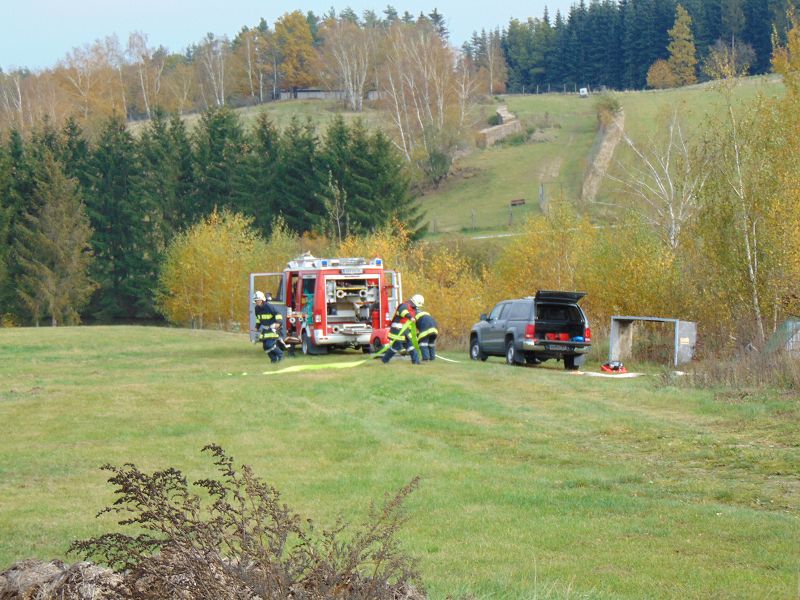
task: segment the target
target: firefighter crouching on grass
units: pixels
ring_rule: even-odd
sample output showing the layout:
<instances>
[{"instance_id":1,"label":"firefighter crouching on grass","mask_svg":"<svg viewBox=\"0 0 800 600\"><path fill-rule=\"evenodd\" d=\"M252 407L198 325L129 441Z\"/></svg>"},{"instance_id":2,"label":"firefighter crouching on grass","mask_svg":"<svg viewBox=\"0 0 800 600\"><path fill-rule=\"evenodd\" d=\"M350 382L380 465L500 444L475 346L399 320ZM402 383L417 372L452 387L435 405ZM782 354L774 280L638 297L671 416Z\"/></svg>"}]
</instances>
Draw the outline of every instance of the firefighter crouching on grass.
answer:
<instances>
[{"instance_id":1,"label":"firefighter crouching on grass","mask_svg":"<svg viewBox=\"0 0 800 600\"><path fill-rule=\"evenodd\" d=\"M412 345L409 327L413 326L415 319L416 311L422 308L425 299L419 294L416 294L407 301L400 304L397 308L393 317L388 335L390 346L381 359L384 364L388 363L394 355L400 352L404 349L408 349L413 364L417 365L421 363L416 348Z\"/></svg>"},{"instance_id":2,"label":"firefighter crouching on grass","mask_svg":"<svg viewBox=\"0 0 800 600\"><path fill-rule=\"evenodd\" d=\"M270 358L271 362L275 363L282 359L283 353L278 342L280 338L278 331L282 322L282 316L268 300L264 293L260 291L255 291L254 298L255 305L254 309L256 326L264 350Z\"/></svg>"},{"instance_id":3,"label":"firefighter crouching on grass","mask_svg":"<svg viewBox=\"0 0 800 600\"><path fill-rule=\"evenodd\" d=\"M422 361L433 361L436 357L435 345L438 334L437 324L434 318L427 311L418 310L415 317L416 321L418 343L422 356Z\"/></svg>"}]
</instances>

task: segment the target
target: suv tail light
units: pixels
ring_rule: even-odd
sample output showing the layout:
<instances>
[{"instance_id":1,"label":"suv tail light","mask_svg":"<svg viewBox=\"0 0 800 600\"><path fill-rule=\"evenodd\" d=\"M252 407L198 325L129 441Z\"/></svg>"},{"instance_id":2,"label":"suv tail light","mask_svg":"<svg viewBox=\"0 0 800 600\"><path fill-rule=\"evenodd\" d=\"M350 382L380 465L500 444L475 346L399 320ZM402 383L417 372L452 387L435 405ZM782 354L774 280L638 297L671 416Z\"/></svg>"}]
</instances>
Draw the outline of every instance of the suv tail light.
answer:
<instances>
[{"instance_id":1,"label":"suv tail light","mask_svg":"<svg viewBox=\"0 0 800 600\"><path fill-rule=\"evenodd\" d=\"M590 342L591 340L591 329L588 327L586 327L585 330L584 338L586 342Z\"/></svg>"},{"instance_id":2,"label":"suv tail light","mask_svg":"<svg viewBox=\"0 0 800 600\"><path fill-rule=\"evenodd\" d=\"M525 333L524 335L525 339L534 339L535 337L535 325L533 324L528 324L525 329Z\"/></svg>"}]
</instances>

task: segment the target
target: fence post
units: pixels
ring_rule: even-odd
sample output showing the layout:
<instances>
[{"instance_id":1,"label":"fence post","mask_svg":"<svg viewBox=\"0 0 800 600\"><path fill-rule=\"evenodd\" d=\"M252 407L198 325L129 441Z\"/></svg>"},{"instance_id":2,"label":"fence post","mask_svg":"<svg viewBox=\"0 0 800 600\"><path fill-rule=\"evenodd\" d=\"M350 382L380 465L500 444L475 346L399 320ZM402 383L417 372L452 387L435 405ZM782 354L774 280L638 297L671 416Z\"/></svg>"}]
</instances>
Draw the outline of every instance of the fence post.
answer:
<instances>
[{"instance_id":1,"label":"fence post","mask_svg":"<svg viewBox=\"0 0 800 600\"><path fill-rule=\"evenodd\" d=\"M476 228L476 214L475 209L472 209L471 214L472 230L474 231Z\"/></svg>"},{"instance_id":2,"label":"fence post","mask_svg":"<svg viewBox=\"0 0 800 600\"><path fill-rule=\"evenodd\" d=\"M513 208L511 204L509 204L509 222L508 226L511 227L513 224Z\"/></svg>"}]
</instances>

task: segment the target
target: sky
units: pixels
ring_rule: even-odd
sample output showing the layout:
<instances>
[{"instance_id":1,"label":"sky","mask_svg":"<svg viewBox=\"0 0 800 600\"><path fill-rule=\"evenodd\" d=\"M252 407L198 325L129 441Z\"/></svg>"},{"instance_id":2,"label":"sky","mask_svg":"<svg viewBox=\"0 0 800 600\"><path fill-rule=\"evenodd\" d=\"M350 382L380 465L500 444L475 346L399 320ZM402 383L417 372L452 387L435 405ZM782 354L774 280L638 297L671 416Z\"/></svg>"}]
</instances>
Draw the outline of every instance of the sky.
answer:
<instances>
[{"instance_id":1,"label":"sky","mask_svg":"<svg viewBox=\"0 0 800 600\"><path fill-rule=\"evenodd\" d=\"M322 15L332 7L338 12L349 6L360 15L369 8L382 17L384 8L390 3L402 16L405 10L412 14L429 13L435 8L445 17L452 43L457 46L468 40L473 31L506 26L512 17L522 20L532 17L541 18L546 4L552 16L559 8L564 14L576 0L502 0L497 5L476 0L433 0L429 2L371 1L352 0L341 3L328 0L191 0L0 0L5 7L0 13L0 68L26 67L37 70L53 66L71 50L116 33L123 49L131 32L140 31L147 34L150 46L164 45L172 52L180 52L209 33L231 38L244 26L255 26L263 16L271 28L282 14L296 10Z\"/></svg>"}]
</instances>

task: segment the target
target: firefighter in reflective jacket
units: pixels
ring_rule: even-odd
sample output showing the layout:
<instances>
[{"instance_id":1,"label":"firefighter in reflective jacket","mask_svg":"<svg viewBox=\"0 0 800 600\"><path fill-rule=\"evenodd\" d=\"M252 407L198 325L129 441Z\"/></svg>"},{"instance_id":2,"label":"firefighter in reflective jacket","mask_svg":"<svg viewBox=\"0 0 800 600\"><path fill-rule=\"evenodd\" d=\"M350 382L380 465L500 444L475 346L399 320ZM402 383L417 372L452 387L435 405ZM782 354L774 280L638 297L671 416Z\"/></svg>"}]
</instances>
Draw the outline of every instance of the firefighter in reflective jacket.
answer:
<instances>
[{"instance_id":1,"label":"firefighter in reflective jacket","mask_svg":"<svg viewBox=\"0 0 800 600\"><path fill-rule=\"evenodd\" d=\"M436 356L435 346L438 335L437 323L433 317L427 312L423 310L419 310L416 314L416 318L417 336L423 361L430 361L435 360Z\"/></svg>"},{"instance_id":2,"label":"firefighter in reflective jacket","mask_svg":"<svg viewBox=\"0 0 800 600\"><path fill-rule=\"evenodd\" d=\"M282 316L268 300L264 293L260 291L255 291L254 298L255 305L254 309L256 326L264 351L269 355L271 362L278 362L282 357L283 353L278 344L279 337L278 330L282 322Z\"/></svg>"},{"instance_id":3,"label":"firefighter in reflective jacket","mask_svg":"<svg viewBox=\"0 0 800 600\"><path fill-rule=\"evenodd\" d=\"M417 310L422 308L425 299L419 294L415 294L406 302L400 304L397 308L393 317L388 335L389 342L391 346L382 357L382 362L385 364L389 362L394 355L400 352L404 349L408 349L413 364L420 364L420 360L417 352L411 342L409 327L414 323Z\"/></svg>"}]
</instances>

